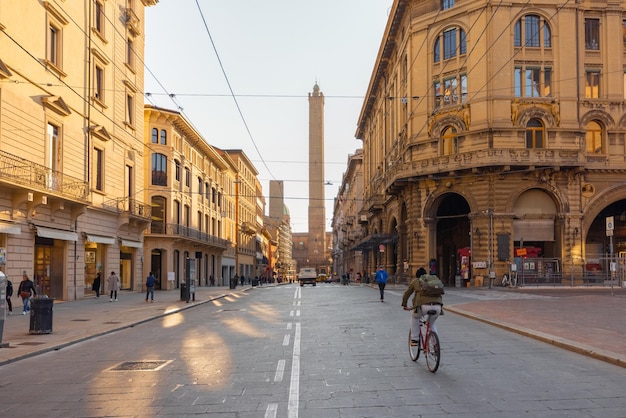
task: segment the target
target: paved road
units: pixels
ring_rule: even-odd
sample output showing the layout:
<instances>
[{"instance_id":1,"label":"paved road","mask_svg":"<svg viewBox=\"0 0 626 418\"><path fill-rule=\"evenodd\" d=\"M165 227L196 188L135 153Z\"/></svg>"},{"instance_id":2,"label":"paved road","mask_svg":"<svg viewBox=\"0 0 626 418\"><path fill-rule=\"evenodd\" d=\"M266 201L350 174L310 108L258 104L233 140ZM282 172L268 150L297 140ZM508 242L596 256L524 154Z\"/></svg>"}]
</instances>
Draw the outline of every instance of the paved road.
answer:
<instances>
[{"instance_id":1,"label":"paved road","mask_svg":"<svg viewBox=\"0 0 626 418\"><path fill-rule=\"evenodd\" d=\"M448 289L445 298L447 311L482 321L626 368L626 289L594 288L533 288L505 289L494 287L493 289L481 288ZM9 347L0 349L0 365L38 354L121 329L228 296L233 297L250 290L249 285L231 290L227 287L198 287L194 300L189 303L181 301L179 291L168 291L156 292L156 303L145 303L143 294L121 292L118 302L110 302L107 297L85 299L71 302L55 303L53 309L53 332L49 334L29 334L30 316L21 315L21 302L14 298L14 313L6 317L2 342ZM401 295L404 289L401 285L390 285L386 291Z\"/></svg>"},{"instance_id":2,"label":"paved road","mask_svg":"<svg viewBox=\"0 0 626 418\"><path fill-rule=\"evenodd\" d=\"M91 300L57 305L54 333L46 335L27 335L20 326L28 323L25 317L11 317L20 328L19 337L39 342L54 337L62 341L85 330L101 329L104 334L40 355L23 355L22 360L3 365L0 377L0 416L84 417L89 416L148 416L285 417L373 417L443 416L466 417L624 417L626 370L453 313L457 310L503 302L524 301L532 305L553 302L558 298L574 299L601 296L593 291L556 293L476 289L450 289L446 298L449 313L438 321L442 340L443 356L441 369L434 375L427 371L422 359L416 363L409 361L405 338L410 315L400 308L401 287L390 287L384 304L379 303L376 289L327 285L315 287L284 286L259 289L209 289L194 303L179 302L172 292L162 292L154 304L146 304L141 294L124 294L118 302ZM157 371L132 370L134 363L148 363L167 360ZM116 370L124 361L130 362L131 370ZM28 393L28 407L22 402L23 393ZM126 328L109 333L105 327ZM159 316L158 320L141 319ZM84 310L76 310L84 302Z\"/></svg>"}]
</instances>

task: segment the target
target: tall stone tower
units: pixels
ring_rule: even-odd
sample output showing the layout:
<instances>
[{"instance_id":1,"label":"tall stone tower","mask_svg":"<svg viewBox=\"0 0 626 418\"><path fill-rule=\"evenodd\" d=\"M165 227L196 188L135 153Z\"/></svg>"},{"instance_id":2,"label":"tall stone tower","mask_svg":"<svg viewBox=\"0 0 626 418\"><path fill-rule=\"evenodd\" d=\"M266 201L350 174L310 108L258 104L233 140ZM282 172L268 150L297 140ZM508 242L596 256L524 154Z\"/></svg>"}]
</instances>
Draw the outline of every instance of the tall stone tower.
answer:
<instances>
[{"instance_id":1,"label":"tall stone tower","mask_svg":"<svg viewBox=\"0 0 626 418\"><path fill-rule=\"evenodd\" d=\"M324 168L324 97L316 83L313 88L313 93L309 93L309 199L308 222L308 257L313 263L318 264L323 262L326 247L325 242L326 235L325 230Z\"/></svg>"}]
</instances>

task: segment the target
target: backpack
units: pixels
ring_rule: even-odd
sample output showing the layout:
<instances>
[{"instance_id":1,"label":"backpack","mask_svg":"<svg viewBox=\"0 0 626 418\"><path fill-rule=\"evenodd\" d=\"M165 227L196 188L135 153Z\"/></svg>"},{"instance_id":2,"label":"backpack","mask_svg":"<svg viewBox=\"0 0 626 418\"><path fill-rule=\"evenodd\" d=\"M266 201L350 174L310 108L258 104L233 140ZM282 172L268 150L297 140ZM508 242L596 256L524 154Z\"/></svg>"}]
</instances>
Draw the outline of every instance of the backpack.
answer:
<instances>
[{"instance_id":1,"label":"backpack","mask_svg":"<svg viewBox=\"0 0 626 418\"><path fill-rule=\"evenodd\" d=\"M421 287L420 294L422 296L436 297L445 294L444 285L440 279L435 275L422 275L419 279Z\"/></svg>"}]
</instances>

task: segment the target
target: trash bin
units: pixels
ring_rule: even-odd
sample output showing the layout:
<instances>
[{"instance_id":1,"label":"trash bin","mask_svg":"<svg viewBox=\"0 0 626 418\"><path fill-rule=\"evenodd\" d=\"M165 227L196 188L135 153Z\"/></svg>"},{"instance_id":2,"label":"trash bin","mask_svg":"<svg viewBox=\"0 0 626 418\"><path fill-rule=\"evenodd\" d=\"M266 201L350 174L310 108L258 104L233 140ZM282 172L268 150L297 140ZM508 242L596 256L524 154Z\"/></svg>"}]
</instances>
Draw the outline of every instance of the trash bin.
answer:
<instances>
[{"instance_id":1,"label":"trash bin","mask_svg":"<svg viewBox=\"0 0 626 418\"><path fill-rule=\"evenodd\" d=\"M29 334L47 334L52 333L53 315L53 308L54 298L33 298L30 302L30 323Z\"/></svg>"},{"instance_id":2,"label":"trash bin","mask_svg":"<svg viewBox=\"0 0 626 418\"><path fill-rule=\"evenodd\" d=\"M237 285L237 279L235 278L231 278L230 281L230 289L235 289Z\"/></svg>"},{"instance_id":3,"label":"trash bin","mask_svg":"<svg viewBox=\"0 0 626 418\"><path fill-rule=\"evenodd\" d=\"M183 301L187 301L187 290L186 283L180 283L180 300Z\"/></svg>"}]
</instances>

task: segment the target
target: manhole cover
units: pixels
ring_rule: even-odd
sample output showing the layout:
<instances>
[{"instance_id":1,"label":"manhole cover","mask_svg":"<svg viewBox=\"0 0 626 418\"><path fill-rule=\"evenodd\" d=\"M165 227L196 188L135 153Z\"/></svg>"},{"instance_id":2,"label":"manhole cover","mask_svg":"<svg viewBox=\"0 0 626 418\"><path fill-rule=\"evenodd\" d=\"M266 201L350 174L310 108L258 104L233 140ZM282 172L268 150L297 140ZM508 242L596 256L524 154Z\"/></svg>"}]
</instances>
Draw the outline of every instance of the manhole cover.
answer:
<instances>
[{"instance_id":1,"label":"manhole cover","mask_svg":"<svg viewBox=\"0 0 626 418\"><path fill-rule=\"evenodd\" d=\"M146 361L138 361L124 362L117 365L109 369L111 371L158 371L173 360L148 360Z\"/></svg>"}]
</instances>

